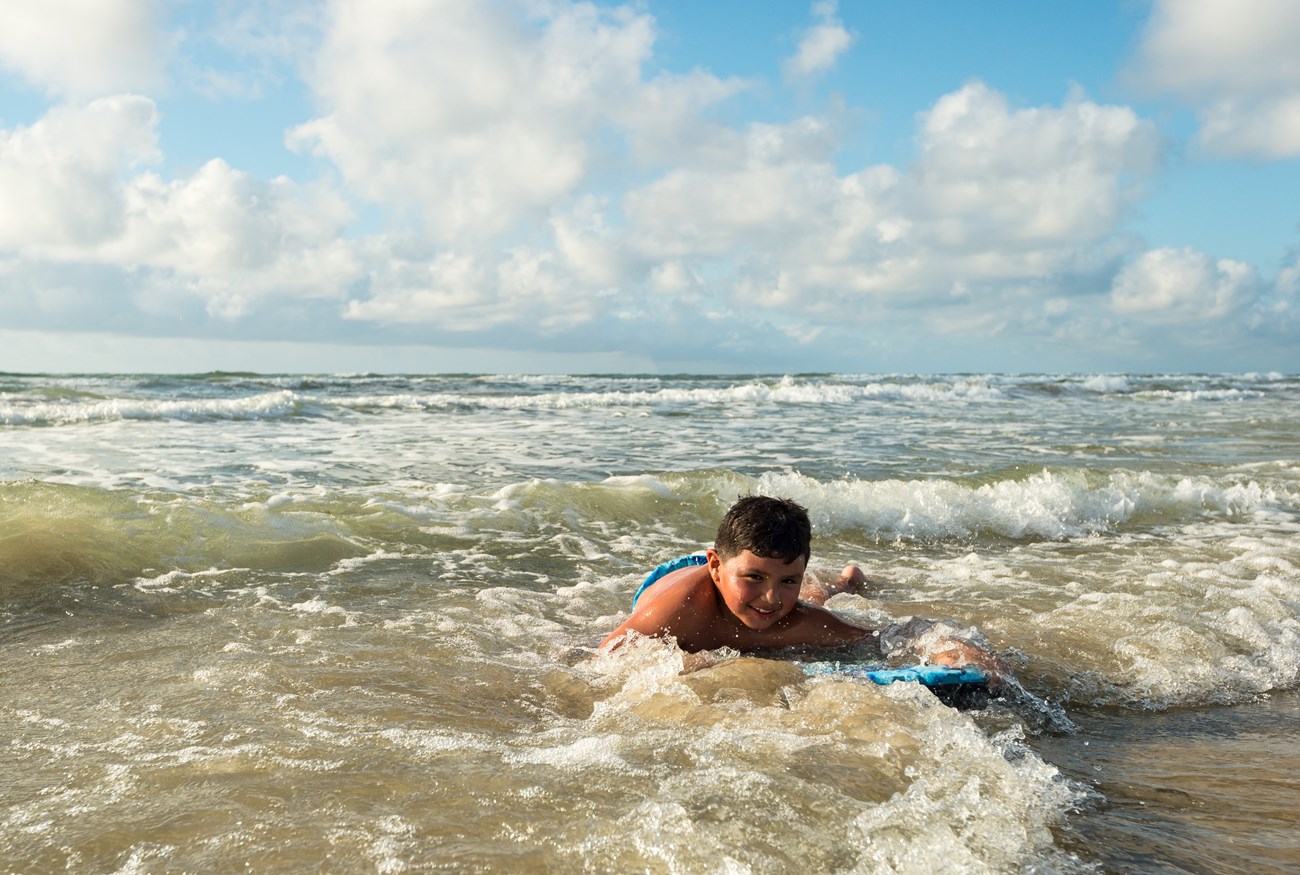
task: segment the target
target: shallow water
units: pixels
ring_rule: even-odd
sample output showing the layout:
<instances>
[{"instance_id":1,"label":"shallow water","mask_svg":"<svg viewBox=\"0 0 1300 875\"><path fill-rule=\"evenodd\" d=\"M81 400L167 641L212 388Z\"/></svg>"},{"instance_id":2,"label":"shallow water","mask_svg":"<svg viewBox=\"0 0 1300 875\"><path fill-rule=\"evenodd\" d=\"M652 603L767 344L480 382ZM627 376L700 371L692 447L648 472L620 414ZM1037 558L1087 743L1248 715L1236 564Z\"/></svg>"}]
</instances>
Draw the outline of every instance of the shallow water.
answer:
<instances>
[{"instance_id":1,"label":"shallow water","mask_svg":"<svg viewBox=\"0 0 1300 875\"><path fill-rule=\"evenodd\" d=\"M800 377L735 379L691 377L0 376L0 803L0 871L352 871L1285 872L1300 866L1290 815L1300 803L1300 770L1293 749L1300 651L1300 379L1281 376ZM707 543L725 506L745 492L788 495L809 506L815 523L814 568L859 562L876 582L868 597L837 596L830 607L866 625L930 615L977 627L1016 667L1025 693L980 712L954 712L917 687L806 677L787 660L718 657L716 666L684 675L678 653L649 643L593 658L649 566Z\"/></svg>"},{"instance_id":2,"label":"shallow water","mask_svg":"<svg viewBox=\"0 0 1300 875\"><path fill-rule=\"evenodd\" d=\"M1296 729L1300 724L1300 696L1294 690L1249 703L1148 715L1140 721L1121 713L1076 714L1077 731L1068 737L1042 740L1036 748L1077 781L1089 783L1099 795L1083 817L1075 818L1066 845L1105 848L1104 858L1113 871L1290 873L1300 868L1300 838L1296 830L1296 806L1300 799L1300 753L1296 745Z\"/></svg>"}]
</instances>

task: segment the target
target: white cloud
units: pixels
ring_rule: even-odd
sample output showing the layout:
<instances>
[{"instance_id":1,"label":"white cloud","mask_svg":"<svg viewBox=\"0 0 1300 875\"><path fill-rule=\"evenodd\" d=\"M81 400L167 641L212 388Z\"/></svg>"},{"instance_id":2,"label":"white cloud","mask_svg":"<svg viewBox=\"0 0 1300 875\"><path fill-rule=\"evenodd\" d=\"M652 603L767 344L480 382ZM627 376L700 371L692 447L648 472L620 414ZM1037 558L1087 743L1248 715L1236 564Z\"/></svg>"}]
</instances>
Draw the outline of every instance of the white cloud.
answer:
<instances>
[{"instance_id":1,"label":"white cloud","mask_svg":"<svg viewBox=\"0 0 1300 875\"><path fill-rule=\"evenodd\" d=\"M837 4L831 0L823 0L813 4L812 12L817 22L805 31L795 54L785 61L783 67L786 75L792 78L799 78L811 76L831 68L839 58L853 43L854 37L843 25L836 15Z\"/></svg>"},{"instance_id":2,"label":"white cloud","mask_svg":"<svg viewBox=\"0 0 1300 875\"><path fill-rule=\"evenodd\" d=\"M884 305L914 306L921 298L941 307L954 306L953 289L963 287L993 308L991 283L1051 282L1070 272L1095 270L1091 250L1105 251L1149 175L1158 169L1162 148L1156 129L1125 107L1098 105L1075 95L1060 107L1011 108L1004 97L979 82L942 97L919 120L919 159L909 168L874 166L844 175L833 164L837 133L823 120L807 118L783 126L755 125L737 143L725 170L698 167L672 170L626 194L623 206L629 243L646 260L727 278L738 306L782 307L797 301L800 310L845 321L878 319L879 311L860 306L865 297Z\"/></svg>"},{"instance_id":3,"label":"white cloud","mask_svg":"<svg viewBox=\"0 0 1300 875\"><path fill-rule=\"evenodd\" d=\"M173 157L181 171L165 171L155 102L128 94L57 106L33 124L0 130L0 304L8 327L101 321L108 312L160 326L186 317L216 333L317 334L560 349L578 337L587 348L668 350L683 361L702 361L696 332L675 332L675 326L707 321L719 356L848 347L849 337L900 350L919 340L977 348L988 338L1062 338L1092 348L1149 337L1173 325L1232 334L1293 332L1300 281L1293 265L1267 285L1246 265L1175 248L1148 252L1124 227L1164 157L1157 128L1126 106L1104 105L1073 92L1058 104L1022 106L977 80L940 97L916 116L915 153L907 164L847 166L850 110L765 122L738 119L723 102L753 85L704 70L660 71L654 64L655 23L640 5L625 7L545 0L333 0L307 79L320 114L289 133L288 143L326 159L324 182L258 178L221 157ZM230 23L203 20L176 45L195 51L178 80L206 75L227 94L252 95L284 74L316 33L299 0L258 0ZM1289 119L1284 76L1265 64L1253 73L1208 65L1202 85L1171 61L1156 82L1204 102L1207 132L1227 100L1220 83L1237 74L1235 95L1270 91L1277 113L1233 121L1235 138L1277 144ZM812 75L834 64L851 42L833 3L819 3L789 75ZM225 63L247 56L248 71Z\"/></svg>"},{"instance_id":4,"label":"white cloud","mask_svg":"<svg viewBox=\"0 0 1300 875\"><path fill-rule=\"evenodd\" d=\"M1159 167L1161 140L1154 126L1126 107L1100 105L1076 96L1060 107L1010 108L1004 96L977 81L941 98L922 118L919 139L921 154L912 178L920 210L937 242L946 248L981 249L991 245L1003 251L1086 242L1112 232L1127 209L1142 192L1141 181Z\"/></svg>"},{"instance_id":5,"label":"white cloud","mask_svg":"<svg viewBox=\"0 0 1300 875\"><path fill-rule=\"evenodd\" d=\"M787 248L795 235L801 237L824 225L835 204L840 185L827 158L825 144L819 143L820 124L812 118L779 128L771 125L753 126L724 169L678 168L627 194L624 206L638 250L654 258L719 257L749 249Z\"/></svg>"},{"instance_id":6,"label":"white cloud","mask_svg":"<svg viewBox=\"0 0 1300 875\"><path fill-rule=\"evenodd\" d=\"M379 3L339 0L311 81L327 114L292 131L289 144L321 154L337 166L350 192L414 217L415 242L392 268L374 268L364 299L350 303L348 317L391 324L426 324L441 330L486 331L509 323L559 331L636 307L634 300L651 267L629 240L617 203L593 192L615 180L635 179L665 167L725 167L743 135L703 116L708 108L744 87L702 71L643 77L654 39L654 21L628 8L515 0L423 0Z\"/></svg>"},{"instance_id":7,"label":"white cloud","mask_svg":"<svg viewBox=\"0 0 1300 875\"><path fill-rule=\"evenodd\" d=\"M1270 159L1284 159L1300 156L1300 87L1296 93L1258 100L1237 100L1225 99L1212 102L1202 113L1202 125L1199 136L1208 148L1215 152L1232 155L1252 155Z\"/></svg>"},{"instance_id":8,"label":"white cloud","mask_svg":"<svg viewBox=\"0 0 1300 875\"><path fill-rule=\"evenodd\" d=\"M589 5L515 3L508 0L425 0L421 2L337 0L327 40L314 67L312 83L327 114L294 130L290 141L296 148L310 148L334 161L353 190L374 201L401 206L423 217L438 240L463 242L509 232L521 218L543 218L556 203L574 193L590 171L594 146L607 128L626 121L631 106L646 103L640 72L654 38L651 19L623 9L602 9Z\"/></svg>"},{"instance_id":9,"label":"white cloud","mask_svg":"<svg viewBox=\"0 0 1300 875\"><path fill-rule=\"evenodd\" d=\"M1195 106L1202 122L1199 138L1208 149L1223 154L1282 158L1300 155L1300 32L1300 5L1291 0L1157 0L1135 60L1134 75L1139 84L1154 92L1172 94Z\"/></svg>"},{"instance_id":10,"label":"white cloud","mask_svg":"<svg viewBox=\"0 0 1300 875\"><path fill-rule=\"evenodd\" d=\"M1256 335L1281 338L1294 350L1300 328L1300 259L1295 259L1278 273L1267 293L1261 295L1248 319L1248 325Z\"/></svg>"},{"instance_id":11,"label":"white cloud","mask_svg":"<svg viewBox=\"0 0 1300 875\"><path fill-rule=\"evenodd\" d=\"M37 86L55 94L85 98L148 88L160 82L163 64L164 41L156 18L158 10L156 0L11 0L0 5L0 64L11 68Z\"/></svg>"},{"instance_id":12,"label":"white cloud","mask_svg":"<svg viewBox=\"0 0 1300 875\"><path fill-rule=\"evenodd\" d=\"M0 131L0 249L22 250L34 255L73 257L124 231L126 189L120 177L132 168L160 161L156 138L157 113L153 102L143 97L118 96L96 100L85 106L58 106L30 126Z\"/></svg>"},{"instance_id":13,"label":"white cloud","mask_svg":"<svg viewBox=\"0 0 1300 875\"><path fill-rule=\"evenodd\" d=\"M1261 290L1261 282L1254 268L1244 263L1225 259L1216 261L1203 253L1190 249L1163 248L1147 252L1123 269L1115 279L1110 295L1112 306L1118 314L1160 324L1203 323L1220 320L1240 312L1256 300Z\"/></svg>"},{"instance_id":14,"label":"white cloud","mask_svg":"<svg viewBox=\"0 0 1300 875\"><path fill-rule=\"evenodd\" d=\"M211 313L227 319L244 315L250 301L268 294L303 296L341 297L341 288L362 270L350 245L340 237L352 213L332 192L316 187L302 187L283 177L265 183L214 158L189 178L167 182L150 173L133 180L127 192L127 224L122 236L100 249L100 256L122 266L141 265L170 271L174 276L190 280L189 291L209 300Z\"/></svg>"},{"instance_id":15,"label":"white cloud","mask_svg":"<svg viewBox=\"0 0 1300 875\"><path fill-rule=\"evenodd\" d=\"M1297 261L1281 270L1275 280L1275 293L1279 299L1288 300L1293 300L1300 303L1300 260Z\"/></svg>"},{"instance_id":16,"label":"white cloud","mask_svg":"<svg viewBox=\"0 0 1300 875\"><path fill-rule=\"evenodd\" d=\"M569 212L555 215L550 223L557 253L577 280L586 288L615 288L636 270L629 261L627 251L618 229L611 227L606 220L607 209L603 200L590 196L581 199Z\"/></svg>"},{"instance_id":17,"label":"white cloud","mask_svg":"<svg viewBox=\"0 0 1300 875\"><path fill-rule=\"evenodd\" d=\"M59 262L114 266L124 271L139 271L140 300L156 311L178 294L206 299L211 314L229 319L246 313L250 300L269 294L339 296L341 287L361 270L341 234L352 212L335 194L316 186L300 186L284 178L263 182L214 158L187 178L168 181L142 167L159 161L156 130L158 116L153 102L143 97L119 96L98 99L85 106L58 106L30 126L0 131L0 252L9 251L31 263Z\"/></svg>"},{"instance_id":18,"label":"white cloud","mask_svg":"<svg viewBox=\"0 0 1300 875\"><path fill-rule=\"evenodd\" d=\"M493 298L486 290L490 288L490 271L470 256L445 253L430 260L406 258L395 252L371 279L375 285L371 299L364 301L350 301L346 318L392 324L405 323L435 323L450 331L479 331L491 329L509 320L510 314L495 306Z\"/></svg>"},{"instance_id":19,"label":"white cloud","mask_svg":"<svg viewBox=\"0 0 1300 875\"><path fill-rule=\"evenodd\" d=\"M530 334L536 343L607 316L608 307L600 308L600 294L575 285L573 272L554 251L522 247L501 253L473 256L446 250L433 255L423 248L383 250L383 244L376 241L365 259L369 269L368 298L349 301L344 318L393 326L417 326L425 333L449 339L459 335L498 335L522 331Z\"/></svg>"},{"instance_id":20,"label":"white cloud","mask_svg":"<svg viewBox=\"0 0 1300 875\"><path fill-rule=\"evenodd\" d=\"M642 77L655 38L654 20L629 8L511 0L335 0L328 33L309 80L326 114L291 131L289 145L326 157L337 166L350 190L369 200L401 209L419 218L432 238L446 245L474 247L565 210L596 174L631 173L618 154L624 147L640 169L670 163L716 164L735 136L728 127L703 121L701 112L744 87L740 82L720 80L705 71Z\"/></svg>"},{"instance_id":21,"label":"white cloud","mask_svg":"<svg viewBox=\"0 0 1300 875\"><path fill-rule=\"evenodd\" d=\"M610 118L615 128L625 133L631 155L639 168L687 167L720 168L727 166L744 135L728 125L707 118L708 109L747 89L747 83L734 79L723 80L699 69L683 75L663 73L630 89L613 102Z\"/></svg>"}]
</instances>

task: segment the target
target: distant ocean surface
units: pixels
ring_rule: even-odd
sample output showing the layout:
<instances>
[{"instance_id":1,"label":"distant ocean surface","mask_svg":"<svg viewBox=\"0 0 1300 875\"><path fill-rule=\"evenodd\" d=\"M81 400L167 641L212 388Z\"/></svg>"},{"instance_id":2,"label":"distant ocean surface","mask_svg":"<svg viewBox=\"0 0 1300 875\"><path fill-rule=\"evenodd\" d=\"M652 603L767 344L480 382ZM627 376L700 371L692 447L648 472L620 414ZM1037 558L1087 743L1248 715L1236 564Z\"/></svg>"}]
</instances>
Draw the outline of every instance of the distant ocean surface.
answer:
<instances>
[{"instance_id":1,"label":"distant ocean surface","mask_svg":"<svg viewBox=\"0 0 1300 875\"><path fill-rule=\"evenodd\" d=\"M53 376L0 374L0 872L157 873L167 872L1194 873L1300 872L1300 377L1288 375L770 376ZM626 614L633 589L655 563L707 545L726 506L750 492L794 497L813 514L815 571L859 563L876 584L865 597L838 595L830 608L870 626L922 615L977 627L1016 669L1024 690L982 711L956 712L911 683L880 687L845 677L806 678L789 660L717 654L715 666L684 674L678 652L649 641L598 657L597 644Z\"/></svg>"}]
</instances>

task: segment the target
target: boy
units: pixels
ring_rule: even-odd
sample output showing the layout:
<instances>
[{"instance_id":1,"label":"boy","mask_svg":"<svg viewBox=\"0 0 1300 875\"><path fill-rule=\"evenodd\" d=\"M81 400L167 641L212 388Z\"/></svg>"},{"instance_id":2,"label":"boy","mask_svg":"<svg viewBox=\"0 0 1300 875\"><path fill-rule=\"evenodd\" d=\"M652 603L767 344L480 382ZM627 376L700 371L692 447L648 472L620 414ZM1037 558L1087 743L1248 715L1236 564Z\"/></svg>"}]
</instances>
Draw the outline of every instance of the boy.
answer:
<instances>
[{"instance_id":1,"label":"boy","mask_svg":"<svg viewBox=\"0 0 1300 875\"><path fill-rule=\"evenodd\" d=\"M829 589L810 580L800 600L810 553L811 525L805 508L790 500L750 495L737 501L723 518L714 545L702 556L685 557L659 567L635 595L632 614L602 641L601 649L616 647L631 631L652 637L672 636L683 650L691 652L727 646L743 652L797 646L842 646L869 640L880 650L880 631L850 624L820 606L831 594L860 589L866 579L856 566L848 565ZM1008 670L993 654L951 637L935 642L924 656L937 665L977 665L998 680Z\"/></svg>"}]
</instances>

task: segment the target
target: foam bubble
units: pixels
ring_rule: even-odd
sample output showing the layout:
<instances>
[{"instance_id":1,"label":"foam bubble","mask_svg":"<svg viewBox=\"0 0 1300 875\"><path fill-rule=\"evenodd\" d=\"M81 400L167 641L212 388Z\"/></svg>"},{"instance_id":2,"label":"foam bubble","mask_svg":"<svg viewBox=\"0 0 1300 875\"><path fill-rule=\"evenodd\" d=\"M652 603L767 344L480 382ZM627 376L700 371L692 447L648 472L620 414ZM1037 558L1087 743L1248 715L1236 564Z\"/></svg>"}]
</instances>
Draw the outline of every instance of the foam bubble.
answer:
<instances>
[{"instance_id":1,"label":"foam bubble","mask_svg":"<svg viewBox=\"0 0 1300 875\"><path fill-rule=\"evenodd\" d=\"M681 675L662 645L634 642L599 661L623 677L581 728L581 737L601 742L560 746L567 730L554 730L544 747L575 780L601 787L615 755L620 767L662 773L658 765L668 759L675 766L661 778L643 781L635 803L618 820L620 868L638 868L652 863L686 870L728 854L738 867L798 867L829 871L913 871L910 861L928 861L927 872L965 860L972 871L1011 871L1060 857L1050 831L1079 796L1055 768L1039 759L1013 730L992 740L965 715L945 707L916 684L881 686L840 678L794 679L770 660L748 658L726 661L697 673ZM589 840L604 845L603 829ZM827 845L826 834L846 837Z\"/></svg>"}]
</instances>

